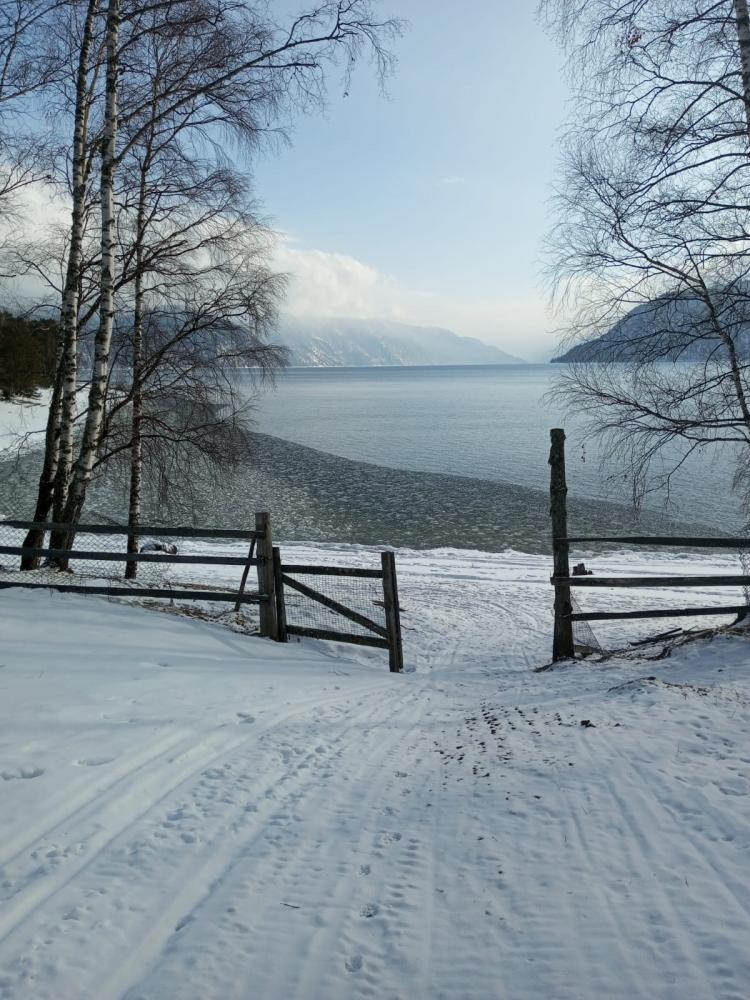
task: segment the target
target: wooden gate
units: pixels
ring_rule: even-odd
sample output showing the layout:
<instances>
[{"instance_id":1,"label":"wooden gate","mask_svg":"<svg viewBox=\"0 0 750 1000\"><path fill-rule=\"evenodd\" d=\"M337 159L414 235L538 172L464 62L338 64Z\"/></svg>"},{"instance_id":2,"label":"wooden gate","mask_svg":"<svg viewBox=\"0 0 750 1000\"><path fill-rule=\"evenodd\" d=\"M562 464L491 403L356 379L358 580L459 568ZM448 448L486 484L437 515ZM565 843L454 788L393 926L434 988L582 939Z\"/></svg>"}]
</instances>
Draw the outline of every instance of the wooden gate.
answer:
<instances>
[{"instance_id":1,"label":"wooden gate","mask_svg":"<svg viewBox=\"0 0 750 1000\"><path fill-rule=\"evenodd\" d=\"M392 551L381 552L381 567L377 569L349 567L291 564L282 564L279 548L273 550L278 639L285 642L292 635L371 646L388 650L390 672L403 671L403 654L395 558ZM304 582L300 577L314 578Z\"/></svg>"}]
</instances>

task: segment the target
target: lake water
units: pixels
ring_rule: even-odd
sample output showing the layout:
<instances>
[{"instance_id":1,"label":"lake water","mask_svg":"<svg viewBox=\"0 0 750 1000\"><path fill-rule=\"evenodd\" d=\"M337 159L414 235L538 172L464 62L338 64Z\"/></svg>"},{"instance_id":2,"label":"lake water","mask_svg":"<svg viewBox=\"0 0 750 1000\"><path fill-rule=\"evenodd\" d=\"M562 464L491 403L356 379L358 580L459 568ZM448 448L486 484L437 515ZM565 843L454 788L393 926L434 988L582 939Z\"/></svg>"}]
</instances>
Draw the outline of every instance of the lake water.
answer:
<instances>
[{"instance_id":1,"label":"lake water","mask_svg":"<svg viewBox=\"0 0 750 1000\"><path fill-rule=\"evenodd\" d=\"M549 428L562 425L567 431L567 470L572 504L577 499L627 501L629 486L590 444L585 448L579 422L545 399L560 368L556 365L519 365L405 368L290 369L279 379L276 391L262 396L256 414L258 430L348 459L402 470L447 474L547 491L548 483ZM727 460L719 458L706 468L703 460L690 461L675 479L669 514L677 520L725 527L739 521L737 505L731 494L731 469ZM664 510L664 495L648 498L644 506L656 512Z\"/></svg>"},{"instance_id":2,"label":"lake water","mask_svg":"<svg viewBox=\"0 0 750 1000\"><path fill-rule=\"evenodd\" d=\"M596 455L582 451L580 428L544 400L558 369L551 365L422 368L292 369L279 378L277 387L256 400L255 462L217 480L191 468L190 490L166 507L160 497L149 500L144 520L236 527L251 526L256 509L272 511L277 539L335 541L417 547L450 547L541 552L549 550L548 479L549 428L564 425L567 433L570 528L576 533L679 532L690 524L703 534L736 529L740 522L729 486L731 475L726 463L707 468L696 462L684 469L675 485L674 507L666 517L659 499L652 498L636 523L630 510L627 484L603 475ZM38 473L38 454L0 467L0 516L30 516ZM119 521L125 516L126 482L111 481L93 485L86 517Z\"/></svg>"}]
</instances>

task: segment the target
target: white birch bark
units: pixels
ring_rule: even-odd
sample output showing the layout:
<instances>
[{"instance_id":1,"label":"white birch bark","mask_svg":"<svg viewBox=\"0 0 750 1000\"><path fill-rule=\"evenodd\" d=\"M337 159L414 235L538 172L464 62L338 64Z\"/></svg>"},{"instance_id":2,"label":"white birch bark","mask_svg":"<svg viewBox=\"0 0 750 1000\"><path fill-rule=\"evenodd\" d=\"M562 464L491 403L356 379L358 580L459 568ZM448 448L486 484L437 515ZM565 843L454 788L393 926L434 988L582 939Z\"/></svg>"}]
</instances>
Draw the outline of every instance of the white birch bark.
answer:
<instances>
[{"instance_id":1,"label":"white birch bark","mask_svg":"<svg viewBox=\"0 0 750 1000\"><path fill-rule=\"evenodd\" d=\"M89 0L82 37L76 81L76 96L72 158L72 212L69 250L62 307L62 334L63 342L62 375L62 396L60 412L59 455L54 484L54 519L59 520L65 507L73 458L78 362L78 313L80 273L82 258L87 171L86 166L90 96L88 89L88 74L94 27L100 0Z\"/></svg>"},{"instance_id":2,"label":"white birch bark","mask_svg":"<svg viewBox=\"0 0 750 1000\"><path fill-rule=\"evenodd\" d=\"M54 387L47 418L44 457L33 521L46 522L54 503L56 517L62 513L63 503L55 503L55 491L63 485L67 489L73 446L73 423L75 416L75 388L77 376L77 338L78 278L81 264L85 186L85 162L88 116L87 78L94 26L99 0L89 0L83 28L76 80L76 101L74 115L73 172L73 201L70 246L61 314L61 325ZM42 548L45 532L31 528L24 540L25 547ZM23 557L21 565L23 570L36 568L40 561L38 557Z\"/></svg>"},{"instance_id":3,"label":"white birch bark","mask_svg":"<svg viewBox=\"0 0 750 1000\"><path fill-rule=\"evenodd\" d=\"M72 472L72 478L63 518L66 523L76 524L79 518L100 444L109 372L109 363L114 317L115 221L114 188L116 147L118 123L118 55L120 12L120 0L109 0L106 21L106 71L104 128L100 182L101 220L101 260L99 324L95 340L87 414L78 456ZM74 532L70 533L67 545L71 544Z\"/></svg>"}]
</instances>

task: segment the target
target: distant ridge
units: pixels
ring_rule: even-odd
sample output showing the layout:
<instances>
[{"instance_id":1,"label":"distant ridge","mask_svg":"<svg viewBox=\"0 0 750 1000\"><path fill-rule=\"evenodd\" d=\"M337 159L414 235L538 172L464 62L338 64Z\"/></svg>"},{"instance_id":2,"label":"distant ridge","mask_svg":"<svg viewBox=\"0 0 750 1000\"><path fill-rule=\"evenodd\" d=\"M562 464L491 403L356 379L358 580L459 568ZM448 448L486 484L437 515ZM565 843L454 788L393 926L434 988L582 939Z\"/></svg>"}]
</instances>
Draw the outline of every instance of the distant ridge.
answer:
<instances>
[{"instance_id":1,"label":"distant ridge","mask_svg":"<svg viewBox=\"0 0 750 1000\"><path fill-rule=\"evenodd\" d=\"M629 311L601 336L576 344L562 354L551 359L551 363L598 363L635 361L700 362L712 357L725 357L726 348L715 332L706 305L701 299L683 294L666 295L638 305ZM714 292L715 309L720 322L732 335L738 355L743 358L750 358L750 323L747 318L748 289L741 288L735 294L722 296L720 292Z\"/></svg>"},{"instance_id":2,"label":"distant ridge","mask_svg":"<svg viewBox=\"0 0 750 1000\"><path fill-rule=\"evenodd\" d=\"M440 365L525 363L520 359L474 338L464 337L444 328L415 326L388 320L375 320L324 318L308 319L284 318L276 338L290 350L289 363L294 366L317 367Z\"/></svg>"}]
</instances>

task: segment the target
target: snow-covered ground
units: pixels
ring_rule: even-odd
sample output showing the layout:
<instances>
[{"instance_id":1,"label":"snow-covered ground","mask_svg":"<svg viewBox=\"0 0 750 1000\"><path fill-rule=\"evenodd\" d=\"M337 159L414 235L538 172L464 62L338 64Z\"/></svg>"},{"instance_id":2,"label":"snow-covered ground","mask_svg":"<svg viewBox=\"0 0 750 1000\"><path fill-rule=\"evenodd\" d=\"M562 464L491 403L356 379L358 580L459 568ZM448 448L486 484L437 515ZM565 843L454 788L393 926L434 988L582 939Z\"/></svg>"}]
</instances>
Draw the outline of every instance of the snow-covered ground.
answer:
<instances>
[{"instance_id":1,"label":"snow-covered ground","mask_svg":"<svg viewBox=\"0 0 750 1000\"><path fill-rule=\"evenodd\" d=\"M535 673L550 656L549 561L516 553L398 552L398 561L408 673L392 676L381 651L311 642L281 646L215 625L98 599L13 590L0 592L0 998L72 1000L420 998L495 1000L747 999L750 986L750 646L738 636L698 640L659 660L618 658ZM373 563L368 549L284 545L286 561L326 560ZM638 568L630 556L595 557L595 569L657 572L676 561L656 554ZM655 593L618 592L618 603L651 604ZM638 631L632 624L602 635L606 646ZM719 568L722 560L689 558L683 568ZM694 596L697 605L723 599L708 591ZM611 601L611 595L589 595L586 603Z\"/></svg>"},{"instance_id":2,"label":"snow-covered ground","mask_svg":"<svg viewBox=\"0 0 750 1000\"><path fill-rule=\"evenodd\" d=\"M2 452L11 453L21 448L39 446L43 439L50 397L50 390L40 390L37 397L32 399L16 399L9 401L0 399L0 457L4 457Z\"/></svg>"}]
</instances>

